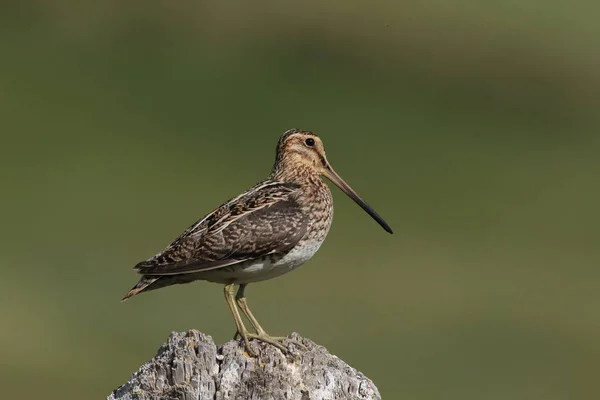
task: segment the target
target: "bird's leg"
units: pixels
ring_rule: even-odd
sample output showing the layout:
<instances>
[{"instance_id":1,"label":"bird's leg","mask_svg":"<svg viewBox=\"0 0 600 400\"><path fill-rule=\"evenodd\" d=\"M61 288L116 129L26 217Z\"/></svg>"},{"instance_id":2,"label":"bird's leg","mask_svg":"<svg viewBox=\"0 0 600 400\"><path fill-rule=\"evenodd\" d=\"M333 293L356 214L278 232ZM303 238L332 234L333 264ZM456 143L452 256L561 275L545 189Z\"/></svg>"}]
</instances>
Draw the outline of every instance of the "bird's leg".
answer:
<instances>
[{"instance_id":1,"label":"bird's leg","mask_svg":"<svg viewBox=\"0 0 600 400\"><path fill-rule=\"evenodd\" d=\"M235 298L238 305L244 314L248 319L256 331L256 334L248 334L249 338L257 339L270 344L276 347L285 352L289 351L281 342L288 338L284 337L273 337L266 333L266 332L259 323L250 310L247 304L246 299L244 292L246 284L240 284L238 291Z\"/></svg>"},{"instance_id":2,"label":"bird's leg","mask_svg":"<svg viewBox=\"0 0 600 400\"><path fill-rule=\"evenodd\" d=\"M237 304L241 310L248 319L253 327L259 335L267 335L265 330L261 326L252 313L248 307L245 296L244 291L247 284L240 284L239 288L235 297Z\"/></svg>"},{"instance_id":3,"label":"bird's leg","mask_svg":"<svg viewBox=\"0 0 600 400\"><path fill-rule=\"evenodd\" d=\"M224 286L224 295L234 319L236 325L237 331L235 336L239 335L244 341L245 346L246 350L251 356L255 357L256 355L250 346L249 341L249 335L243 323L242 319L238 310L235 303L235 284L229 284Z\"/></svg>"}]
</instances>

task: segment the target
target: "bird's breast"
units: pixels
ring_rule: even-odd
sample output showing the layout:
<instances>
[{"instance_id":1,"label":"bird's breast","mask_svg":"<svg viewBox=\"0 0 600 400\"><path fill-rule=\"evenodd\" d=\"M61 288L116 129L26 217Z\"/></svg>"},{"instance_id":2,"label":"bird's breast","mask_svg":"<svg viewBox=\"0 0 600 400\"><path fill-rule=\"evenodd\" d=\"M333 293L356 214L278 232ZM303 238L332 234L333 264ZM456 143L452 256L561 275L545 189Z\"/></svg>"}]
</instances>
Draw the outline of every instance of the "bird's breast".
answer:
<instances>
[{"instance_id":1,"label":"bird's breast","mask_svg":"<svg viewBox=\"0 0 600 400\"><path fill-rule=\"evenodd\" d=\"M324 240L324 237L323 240L302 240L287 253L273 264L274 267L279 268L286 268L291 270L301 265L308 260L317 252Z\"/></svg>"}]
</instances>

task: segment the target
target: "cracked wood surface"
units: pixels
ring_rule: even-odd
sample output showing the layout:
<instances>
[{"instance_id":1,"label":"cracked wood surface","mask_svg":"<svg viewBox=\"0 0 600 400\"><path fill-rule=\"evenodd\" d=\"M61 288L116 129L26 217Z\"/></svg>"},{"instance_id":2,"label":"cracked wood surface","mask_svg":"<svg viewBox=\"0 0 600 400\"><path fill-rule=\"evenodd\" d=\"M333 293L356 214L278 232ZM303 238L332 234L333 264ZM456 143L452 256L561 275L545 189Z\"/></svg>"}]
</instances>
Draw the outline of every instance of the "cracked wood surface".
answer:
<instances>
[{"instance_id":1,"label":"cracked wood surface","mask_svg":"<svg viewBox=\"0 0 600 400\"><path fill-rule=\"evenodd\" d=\"M323 347L295 333L289 336L293 340L284 342L291 354L285 356L275 347L253 340L252 345L258 355L257 359L247 356L237 341L231 341L217 347L211 337L195 330L187 332L173 332L166 343L161 346L153 359L141 366L128 382L113 391L107 400L214 400L246 399L251 400L285 400L381 399L379 392L371 380L329 352Z\"/></svg>"}]
</instances>

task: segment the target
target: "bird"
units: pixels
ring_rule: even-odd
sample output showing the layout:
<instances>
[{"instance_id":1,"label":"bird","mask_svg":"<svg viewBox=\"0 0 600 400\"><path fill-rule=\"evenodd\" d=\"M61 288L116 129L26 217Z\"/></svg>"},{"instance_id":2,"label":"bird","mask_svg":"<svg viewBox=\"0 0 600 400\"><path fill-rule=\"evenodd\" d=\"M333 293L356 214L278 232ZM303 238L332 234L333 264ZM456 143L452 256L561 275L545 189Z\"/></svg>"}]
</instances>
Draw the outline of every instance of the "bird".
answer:
<instances>
[{"instance_id":1,"label":"bird","mask_svg":"<svg viewBox=\"0 0 600 400\"><path fill-rule=\"evenodd\" d=\"M330 189L322 177L329 179L365 211L386 231L391 234L392 230L382 217L359 196L333 169L326 156L322 140L315 133L300 129L290 129L283 133L277 142L275 162L267 178L239 195L229 200L196 222L162 251L150 258L135 265L135 271L142 275L138 283L123 297L122 302L137 294L173 285L201 280L224 285L224 296L235 321L236 329L235 339L240 337L248 354L255 356L249 340L257 340L273 345L286 353L287 348L283 345L284 337L272 337L264 330L251 311L246 300L245 289L248 284L275 278L295 269L310 259L322 245L331 227L333 215L333 199ZM247 329L241 317L240 309L252 326L254 334Z\"/></svg>"}]
</instances>

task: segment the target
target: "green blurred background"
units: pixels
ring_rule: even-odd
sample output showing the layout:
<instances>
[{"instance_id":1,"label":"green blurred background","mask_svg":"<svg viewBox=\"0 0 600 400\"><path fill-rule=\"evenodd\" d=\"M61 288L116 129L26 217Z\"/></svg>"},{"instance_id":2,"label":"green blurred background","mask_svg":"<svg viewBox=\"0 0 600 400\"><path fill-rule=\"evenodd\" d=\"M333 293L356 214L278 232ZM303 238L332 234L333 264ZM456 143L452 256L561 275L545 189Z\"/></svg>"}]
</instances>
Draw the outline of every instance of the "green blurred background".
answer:
<instances>
[{"instance_id":1,"label":"green blurred background","mask_svg":"<svg viewBox=\"0 0 600 400\"><path fill-rule=\"evenodd\" d=\"M396 230L390 237L336 188L336 220L325 244L315 258L294 273L247 288L248 298L260 321L275 335L295 331L323 345L374 380L385 399L599 399L600 343L599 127L600 49L599 3L584 0L556 1L292 2L91 2L52 1L5 3L0 14L1 211L0 382L3 398L93 399L105 397L154 353L171 331L197 328L222 343L232 337L234 326L219 285L203 283L167 288L119 304L120 297L137 281L131 266L159 251L196 219L266 176L270 169L278 136L291 126L312 130L322 136L332 165Z\"/></svg>"}]
</instances>

